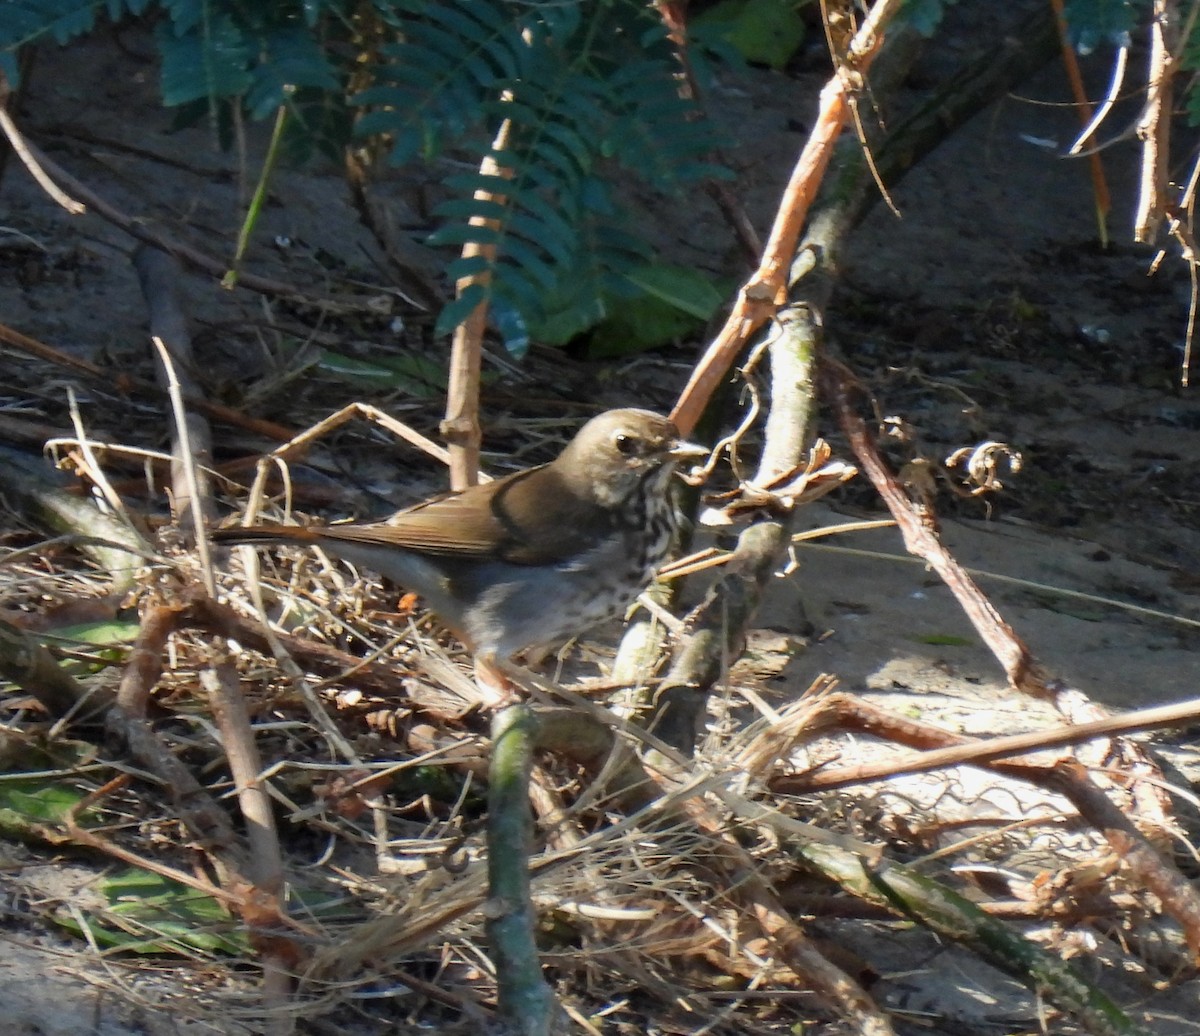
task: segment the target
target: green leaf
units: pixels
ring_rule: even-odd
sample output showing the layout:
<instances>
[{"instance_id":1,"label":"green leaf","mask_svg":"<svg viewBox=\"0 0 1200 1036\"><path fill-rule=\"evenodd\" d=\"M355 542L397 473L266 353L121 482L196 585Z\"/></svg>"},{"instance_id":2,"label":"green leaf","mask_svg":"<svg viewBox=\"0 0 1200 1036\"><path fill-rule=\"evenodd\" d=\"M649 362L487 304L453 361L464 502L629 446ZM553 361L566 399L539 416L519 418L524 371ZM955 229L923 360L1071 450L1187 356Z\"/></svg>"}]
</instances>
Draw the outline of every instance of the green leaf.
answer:
<instances>
[{"instance_id":1,"label":"green leaf","mask_svg":"<svg viewBox=\"0 0 1200 1036\"><path fill-rule=\"evenodd\" d=\"M348 381L388 389L400 389L413 396L429 399L440 398L445 394L446 375L443 365L415 355L392 355L382 354L365 360L322 349L317 365L320 369Z\"/></svg>"},{"instance_id":2,"label":"green leaf","mask_svg":"<svg viewBox=\"0 0 1200 1036\"><path fill-rule=\"evenodd\" d=\"M312 34L299 28L288 28L269 32L261 41L261 57L252 72L252 82L246 94L245 104L252 118L261 120L270 116L282 105L291 103L296 91L305 87L332 91L338 88L339 82L322 46Z\"/></svg>"},{"instance_id":3,"label":"green leaf","mask_svg":"<svg viewBox=\"0 0 1200 1036\"><path fill-rule=\"evenodd\" d=\"M721 0L693 20L697 26L717 29L721 38L731 45L748 61L779 69L783 68L803 43L806 33L806 28L794 5L786 0Z\"/></svg>"},{"instance_id":4,"label":"green leaf","mask_svg":"<svg viewBox=\"0 0 1200 1036\"><path fill-rule=\"evenodd\" d=\"M606 317L593 330L589 338L588 355L594 358L612 358L630 355L671 344L696 333L723 303L725 295L708 277L692 268L648 264L633 268L625 274L625 285L619 293L610 293L606 300Z\"/></svg>"},{"instance_id":5,"label":"green leaf","mask_svg":"<svg viewBox=\"0 0 1200 1036\"><path fill-rule=\"evenodd\" d=\"M443 182L447 187L465 194L472 194L476 192L499 196L507 196L512 186L511 180L507 177L495 174L487 174L475 172L467 172L454 174L445 178Z\"/></svg>"},{"instance_id":6,"label":"green leaf","mask_svg":"<svg viewBox=\"0 0 1200 1036\"><path fill-rule=\"evenodd\" d=\"M476 283L467 286L458 297L446 305L439 314L435 327L435 334L439 336L452 334L457 327L471 314L475 307L489 298L490 293L483 285Z\"/></svg>"},{"instance_id":7,"label":"green leaf","mask_svg":"<svg viewBox=\"0 0 1200 1036\"><path fill-rule=\"evenodd\" d=\"M79 914L62 909L57 912L55 919L65 929L83 936L85 928L78 919L84 917L87 935L101 945L146 954L177 954L193 956L195 951L243 956L251 951L248 936L213 897L154 873L131 867L92 885L93 889L105 897L108 907Z\"/></svg>"},{"instance_id":8,"label":"green leaf","mask_svg":"<svg viewBox=\"0 0 1200 1036\"><path fill-rule=\"evenodd\" d=\"M624 357L664 346L678 341L698 330L699 322L687 314L650 296L641 296L621 303L611 309L610 315L594 328L589 336L588 357L598 359Z\"/></svg>"},{"instance_id":9,"label":"green leaf","mask_svg":"<svg viewBox=\"0 0 1200 1036\"><path fill-rule=\"evenodd\" d=\"M55 628L43 634L43 639L54 641L101 646L126 645L132 643L140 632L140 624L133 621L112 619L76 624Z\"/></svg>"},{"instance_id":10,"label":"green leaf","mask_svg":"<svg viewBox=\"0 0 1200 1036\"><path fill-rule=\"evenodd\" d=\"M504 257L514 261L519 265L523 280L533 280L542 291L551 291L559 279L556 269L547 262L544 241L529 240L513 235L507 235L503 243ZM560 268L569 265L569 256L559 256ZM497 268L499 275L502 279L510 266Z\"/></svg>"},{"instance_id":11,"label":"green leaf","mask_svg":"<svg viewBox=\"0 0 1200 1036\"><path fill-rule=\"evenodd\" d=\"M716 286L710 277L692 267L661 265L646 265L626 271L626 277L646 294L656 298L674 308L703 321L710 319L724 302L725 296Z\"/></svg>"},{"instance_id":12,"label":"green leaf","mask_svg":"<svg viewBox=\"0 0 1200 1036\"><path fill-rule=\"evenodd\" d=\"M455 283L469 277L473 278L492 270L493 264L487 257L479 254L461 256L450 263L446 269L447 280Z\"/></svg>"},{"instance_id":13,"label":"green leaf","mask_svg":"<svg viewBox=\"0 0 1200 1036\"><path fill-rule=\"evenodd\" d=\"M1069 41L1082 53L1089 53L1102 43L1108 42L1119 46L1125 42L1139 20L1149 16L1152 6L1151 0L1067 0L1064 6L1064 16L1067 23Z\"/></svg>"},{"instance_id":14,"label":"green leaf","mask_svg":"<svg viewBox=\"0 0 1200 1036\"><path fill-rule=\"evenodd\" d=\"M254 81L249 69L251 47L244 34L227 14L215 16L204 29L176 37L166 30L158 33L162 61L162 93L164 105L175 106L198 100L240 96L248 90Z\"/></svg>"},{"instance_id":15,"label":"green leaf","mask_svg":"<svg viewBox=\"0 0 1200 1036\"><path fill-rule=\"evenodd\" d=\"M0 49L13 50L48 34L60 45L92 30L101 4L94 0L4 0L0 5ZM115 0L110 0L110 14L111 7Z\"/></svg>"},{"instance_id":16,"label":"green leaf","mask_svg":"<svg viewBox=\"0 0 1200 1036\"><path fill-rule=\"evenodd\" d=\"M919 33L927 38L933 36L941 22L946 8L958 0L904 0L900 12L899 17L910 25Z\"/></svg>"},{"instance_id":17,"label":"green leaf","mask_svg":"<svg viewBox=\"0 0 1200 1036\"><path fill-rule=\"evenodd\" d=\"M41 639L48 644L57 644L74 648L89 648L86 653L87 658L64 659L60 664L62 668L76 677L100 671L111 665L123 662L128 657L128 649L140 632L139 623L113 619L54 628L41 633Z\"/></svg>"},{"instance_id":18,"label":"green leaf","mask_svg":"<svg viewBox=\"0 0 1200 1036\"><path fill-rule=\"evenodd\" d=\"M528 326L524 317L518 308L510 304L504 296L498 294L493 297L490 308L493 325L500 334L507 352L519 359L526 354L531 340Z\"/></svg>"},{"instance_id":19,"label":"green leaf","mask_svg":"<svg viewBox=\"0 0 1200 1036\"><path fill-rule=\"evenodd\" d=\"M455 223L438 229L428 236L427 241L430 245L461 245L467 243L474 243L486 245L495 245L499 241L500 235L496 229L479 224Z\"/></svg>"},{"instance_id":20,"label":"green leaf","mask_svg":"<svg viewBox=\"0 0 1200 1036\"><path fill-rule=\"evenodd\" d=\"M495 220L503 220L509 212L508 205L488 199L472 197L451 199L438 204L434 210L434 215L445 218L460 219L465 222L473 218Z\"/></svg>"},{"instance_id":21,"label":"green leaf","mask_svg":"<svg viewBox=\"0 0 1200 1036\"><path fill-rule=\"evenodd\" d=\"M601 296L589 286L581 286L583 290L579 290L567 297L550 297L543 300L544 304L532 331L537 341L550 346L564 345L596 327L607 315Z\"/></svg>"},{"instance_id":22,"label":"green leaf","mask_svg":"<svg viewBox=\"0 0 1200 1036\"><path fill-rule=\"evenodd\" d=\"M8 837L28 837L30 824L61 824L66 818L84 799L83 791L69 784L66 778L60 775L49 777L22 776L0 778L0 830Z\"/></svg>"}]
</instances>

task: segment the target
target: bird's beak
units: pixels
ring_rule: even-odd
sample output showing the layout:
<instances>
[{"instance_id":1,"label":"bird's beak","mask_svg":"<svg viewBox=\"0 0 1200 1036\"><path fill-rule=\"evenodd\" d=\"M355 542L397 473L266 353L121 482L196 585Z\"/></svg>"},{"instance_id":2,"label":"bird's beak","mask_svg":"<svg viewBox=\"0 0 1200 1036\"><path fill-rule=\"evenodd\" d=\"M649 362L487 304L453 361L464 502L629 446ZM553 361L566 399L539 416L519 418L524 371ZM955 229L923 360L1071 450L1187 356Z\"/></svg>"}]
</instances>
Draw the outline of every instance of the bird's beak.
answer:
<instances>
[{"instance_id":1,"label":"bird's beak","mask_svg":"<svg viewBox=\"0 0 1200 1036\"><path fill-rule=\"evenodd\" d=\"M669 451L670 458L675 462L694 461L698 462L708 458L711 451L706 447L686 441L678 441ZM703 467L691 466L686 470L677 470L675 475L689 485L695 486L701 484Z\"/></svg>"},{"instance_id":2,"label":"bird's beak","mask_svg":"<svg viewBox=\"0 0 1200 1036\"><path fill-rule=\"evenodd\" d=\"M691 459L696 460L707 457L710 452L708 448L697 444L685 441L679 441L669 449L668 454L672 459L680 461Z\"/></svg>"}]
</instances>

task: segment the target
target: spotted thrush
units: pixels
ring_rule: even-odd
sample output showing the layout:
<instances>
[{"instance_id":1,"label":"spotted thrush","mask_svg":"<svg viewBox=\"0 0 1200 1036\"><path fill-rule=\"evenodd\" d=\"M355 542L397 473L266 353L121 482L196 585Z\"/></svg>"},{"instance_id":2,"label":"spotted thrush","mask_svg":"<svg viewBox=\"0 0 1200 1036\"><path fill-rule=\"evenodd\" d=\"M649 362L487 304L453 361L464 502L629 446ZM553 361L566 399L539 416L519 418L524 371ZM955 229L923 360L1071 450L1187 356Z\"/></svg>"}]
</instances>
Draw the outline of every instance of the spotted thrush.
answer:
<instances>
[{"instance_id":1,"label":"spotted thrush","mask_svg":"<svg viewBox=\"0 0 1200 1036\"><path fill-rule=\"evenodd\" d=\"M217 529L212 537L219 542L308 544L376 572L419 594L479 661L508 660L529 649L558 643L596 624L620 616L647 585L668 550L677 520L668 489L678 461L705 455L705 449L682 441L670 421L646 410L620 408L589 420L553 462L459 492L433 498L383 521L312 527L276 525Z\"/></svg>"}]
</instances>

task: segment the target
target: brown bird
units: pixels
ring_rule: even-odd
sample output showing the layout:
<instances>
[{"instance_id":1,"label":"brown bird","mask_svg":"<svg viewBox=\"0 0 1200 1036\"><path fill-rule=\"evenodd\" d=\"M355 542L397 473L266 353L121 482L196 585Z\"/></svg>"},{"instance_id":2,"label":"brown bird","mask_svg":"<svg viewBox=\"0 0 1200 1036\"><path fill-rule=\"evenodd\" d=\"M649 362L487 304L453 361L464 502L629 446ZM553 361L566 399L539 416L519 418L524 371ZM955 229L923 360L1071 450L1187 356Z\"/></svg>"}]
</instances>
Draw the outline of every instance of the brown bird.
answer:
<instances>
[{"instance_id":1,"label":"brown bird","mask_svg":"<svg viewBox=\"0 0 1200 1036\"><path fill-rule=\"evenodd\" d=\"M528 649L559 643L598 623L622 614L649 582L670 546L676 513L667 490L678 461L702 456L708 451L682 440L669 420L646 410L624 409L606 412L589 421L554 461L458 493L440 496L379 522L312 527L273 525L215 530L212 537L220 542L309 544L374 571L421 595L443 622L481 661L508 660Z\"/></svg>"}]
</instances>

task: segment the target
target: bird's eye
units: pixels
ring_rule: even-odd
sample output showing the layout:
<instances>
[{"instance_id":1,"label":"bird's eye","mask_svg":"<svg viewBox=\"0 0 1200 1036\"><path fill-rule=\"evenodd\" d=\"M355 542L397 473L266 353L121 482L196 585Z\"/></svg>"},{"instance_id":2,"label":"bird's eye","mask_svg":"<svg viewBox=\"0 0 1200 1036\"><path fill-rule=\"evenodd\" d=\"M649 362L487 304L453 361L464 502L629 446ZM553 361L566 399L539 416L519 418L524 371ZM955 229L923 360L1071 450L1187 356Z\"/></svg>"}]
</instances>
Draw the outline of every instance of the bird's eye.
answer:
<instances>
[{"instance_id":1,"label":"bird's eye","mask_svg":"<svg viewBox=\"0 0 1200 1036\"><path fill-rule=\"evenodd\" d=\"M617 433L614 437L613 441L616 448L619 453L625 456L630 456L637 452L638 444L636 437L627 435L622 433Z\"/></svg>"}]
</instances>

